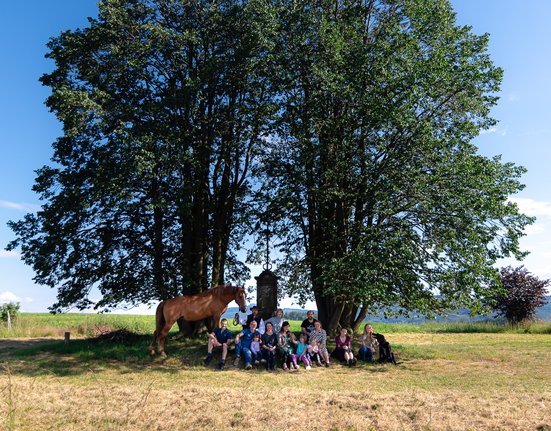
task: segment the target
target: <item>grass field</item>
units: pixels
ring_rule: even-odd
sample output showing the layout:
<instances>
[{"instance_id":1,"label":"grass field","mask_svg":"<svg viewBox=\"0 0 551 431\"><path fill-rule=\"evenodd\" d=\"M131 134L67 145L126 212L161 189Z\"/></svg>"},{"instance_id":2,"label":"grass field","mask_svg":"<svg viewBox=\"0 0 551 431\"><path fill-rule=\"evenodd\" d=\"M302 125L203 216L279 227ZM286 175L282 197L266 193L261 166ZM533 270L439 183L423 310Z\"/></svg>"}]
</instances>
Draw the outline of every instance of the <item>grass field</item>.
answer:
<instances>
[{"instance_id":1,"label":"grass field","mask_svg":"<svg viewBox=\"0 0 551 431\"><path fill-rule=\"evenodd\" d=\"M244 430L248 429L281 430L518 430L551 431L551 323L515 329L495 324L376 325L375 329L386 334L399 360L399 365L363 365L352 368L336 365L291 373L257 370L245 371L231 367L220 373L214 366L206 368L200 363L206 353L204 340L180 338L174 330L167 340L168 359L150 358L147 353L153 322L152 316L82 315L51 316L22 314L10 334L0 331L0 430ZM71 331L72 341L66 346L62 340L64 331ZM116 338L108 331L123 329ZM293 322L292 329L297 330L300 322Z\"/></svg>"}]
</instances>

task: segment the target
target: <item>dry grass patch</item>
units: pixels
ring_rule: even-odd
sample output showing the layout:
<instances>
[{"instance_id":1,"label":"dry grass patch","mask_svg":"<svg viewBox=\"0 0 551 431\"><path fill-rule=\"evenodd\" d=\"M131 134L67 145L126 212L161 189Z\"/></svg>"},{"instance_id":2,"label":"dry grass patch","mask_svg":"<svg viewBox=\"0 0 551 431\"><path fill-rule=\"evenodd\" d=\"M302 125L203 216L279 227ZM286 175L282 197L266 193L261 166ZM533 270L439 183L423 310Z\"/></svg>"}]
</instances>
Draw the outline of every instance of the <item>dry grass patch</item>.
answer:
<instances>
[{"instance_id":1,"label":"dry grass patch","mask_svg":"<svg viewBox=\"0 0 551 431\"><path fill-rule=\"evenodd\" d=\"M527 390L478 394L457 390L432 390L413 388L397 392L370 389L369 381L375 377L369 374L361 376L366 386L361 390L329 390L324 384L328 370L314 374L298 373L292 376L277 374L265 382L262 375L255 373L229 372L224 375L224 383L218 378L207 376L200 382L190 377L186 371L177 372L179 382L168 385L163 376L159 376L162 384L156 384L156 372L138 381L123 382L119 377L112 383L106 374L85 385L73 385L61 378L32 379L21 377L12 378L13 405L15 409L12 429L114 430L189 429L237 430L257 428L261 423L264 430L301 429L306 423L311 430L347 429L366 430L477 430L486 429L535 430L549 423L548 410L551 403L551 394L536 394ZM312 379L317 379L319 388L313 388ZM353 372L351 381L358 378L357 372Z\"/></svg>"}]
</instances>

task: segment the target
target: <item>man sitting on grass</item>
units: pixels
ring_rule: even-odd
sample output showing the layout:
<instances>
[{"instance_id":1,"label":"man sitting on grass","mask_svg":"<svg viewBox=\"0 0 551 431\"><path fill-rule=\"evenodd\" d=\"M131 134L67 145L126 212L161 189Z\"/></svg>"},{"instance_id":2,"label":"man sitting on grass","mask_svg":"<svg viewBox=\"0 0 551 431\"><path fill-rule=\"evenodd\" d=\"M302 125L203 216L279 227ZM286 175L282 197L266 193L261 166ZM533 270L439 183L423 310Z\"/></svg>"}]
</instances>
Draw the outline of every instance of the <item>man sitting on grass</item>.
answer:
<instances>
[{"instance_id":1,"label":"man sitting on grass","mask_svg":"<svg viewBox=\"0 0 551 431\"><path fill-rule=\"evenodd\" d=\"M245 369L248 370L252 368L252 359L251 344L255 334L261 335L257 330L257 324L256 320L252 320L249 325L249 328L246 328L235 337L235 347L236 357L235 361L234 366L238 366L240 361L241 353L243 353L245 357Z\"/></svg>"},{"instance_id":2,"label":"man sitting on grass","mask_svg":"<svg viewBox=\"0 0 551 431\"><path fill-rule=\"evenodd\" d=\"M223 370L225 365L225 361L227 354L233 335L231 331L227 327L227 319L223 318L220 322L221 324L221 328L216 328L213 332L209 334L208 341L208 351L207 356L204 361L206 367L212 360L212 354L213 348L218 347L222 347L222 356L221 361L219 365L219 369Z\"/></svg>"}]
</instances>

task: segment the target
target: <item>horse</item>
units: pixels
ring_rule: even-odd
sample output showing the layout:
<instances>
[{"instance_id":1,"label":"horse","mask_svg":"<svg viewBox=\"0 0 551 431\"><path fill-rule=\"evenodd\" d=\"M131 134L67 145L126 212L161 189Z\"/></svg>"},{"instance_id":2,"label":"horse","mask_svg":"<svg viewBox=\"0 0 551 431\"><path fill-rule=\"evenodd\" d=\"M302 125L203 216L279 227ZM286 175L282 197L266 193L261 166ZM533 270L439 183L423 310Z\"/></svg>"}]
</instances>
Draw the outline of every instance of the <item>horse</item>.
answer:
<instances>
[{"instance_id":1,"label":"horse","mask_svg":"<svg viewBox=\"0 0 551 431\"><path fill-rule=\"evenodd\" d=\"M243 287L228 285L220 285L195 295L180 296L162 301L158 305L156 311L156 328L153 334L153 339L150 346L150 355L155 355L156 342L158 341L159 353L162 356L166 356L164 349L164 341L166 336L171 328L178 319L183 317L186 321L199 321L213 316L215 328L219 327L220 316L227 310L227 306L233 299L237 303L241 312L246 312L246 305L245 292Z\"/></svg>"}]
</instances>

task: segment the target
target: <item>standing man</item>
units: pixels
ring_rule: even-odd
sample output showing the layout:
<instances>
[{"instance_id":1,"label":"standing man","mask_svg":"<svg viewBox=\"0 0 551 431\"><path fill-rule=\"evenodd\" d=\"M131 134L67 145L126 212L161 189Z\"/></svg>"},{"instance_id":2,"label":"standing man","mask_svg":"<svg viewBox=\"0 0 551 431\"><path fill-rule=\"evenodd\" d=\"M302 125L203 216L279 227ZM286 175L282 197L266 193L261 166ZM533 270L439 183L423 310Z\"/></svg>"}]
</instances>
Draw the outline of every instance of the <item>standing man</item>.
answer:
<instances>
[{"instance_id":1,"label":"standing man","mask_svg":"<svg viewBox=\"0 0 551 431\"><path fill-rule=\"evenodd\" d=\"M314 318L314 313L312 310L308 310L310 311L307 311L307 319L304 320L301 325L301 329L302 333L309 337L311 332L315 329L315 323L319 321Z\"/></svg>"},{"instance_id":2,"label":"standing man","mask_svg":"<svg viewBox=\"0 0 551 431\"><path fill-rule=\"evenodd\" d=\"M213 348L222 347L222 356L221 361L219 365L219 369L223 370L225 365L225 361L228 351L233 335L231 331L227 327L227 319L223 318L220 322L222 327L214 329L214 331L208 335L208 351L207 356L203 362L205 366L208 366L212 360L212 354Z\"/></svg>"}]
</instances>

